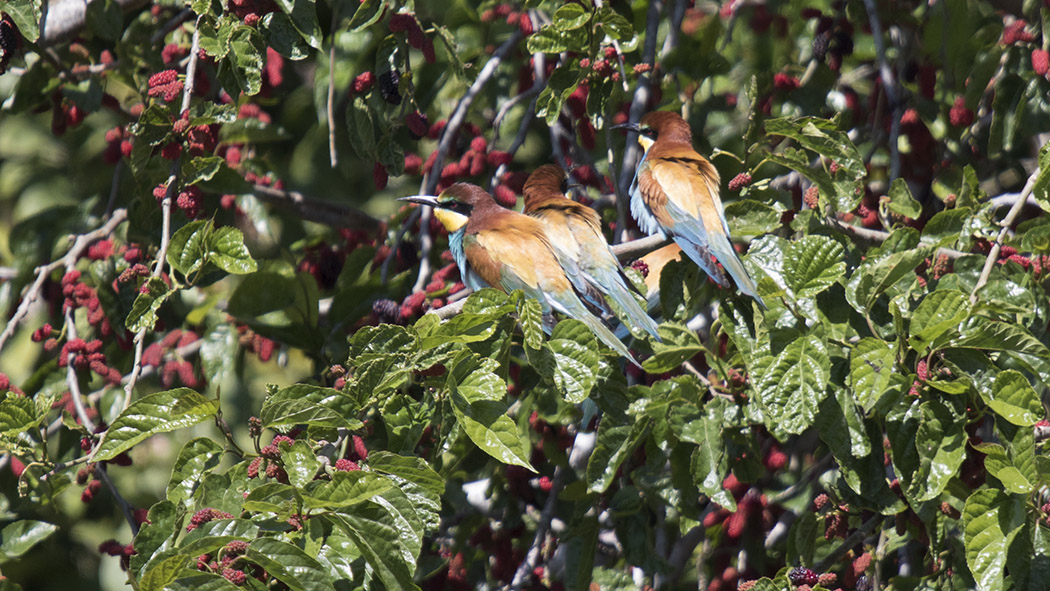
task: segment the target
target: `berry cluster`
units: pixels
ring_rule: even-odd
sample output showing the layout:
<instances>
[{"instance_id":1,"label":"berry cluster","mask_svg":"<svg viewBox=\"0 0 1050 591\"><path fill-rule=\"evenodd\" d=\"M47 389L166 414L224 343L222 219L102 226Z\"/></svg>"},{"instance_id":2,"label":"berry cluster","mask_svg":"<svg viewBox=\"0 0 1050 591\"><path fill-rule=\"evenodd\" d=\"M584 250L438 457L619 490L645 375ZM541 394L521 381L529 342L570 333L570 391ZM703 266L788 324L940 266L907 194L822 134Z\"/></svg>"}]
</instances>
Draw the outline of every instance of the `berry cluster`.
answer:
<instances>
[{"instance_id":1,"label":"berry cluster","mask_svg":"<svg viewBox=\"0 0 1050 591\"><path fill-rule=\"evenodd\" d=\"M204 385L204 378L199 375L193 363L175 354L176 350L194 343L200 339L198 334L190 330L175 329L169 332L159 341L153 343L144 350L142 358L143 366L158 368L162 383L166 389L174 386L176 379L183 385L191 388L198 389ZM171 357L165 360L167 356Z\"/></svg>"}]
</instances>

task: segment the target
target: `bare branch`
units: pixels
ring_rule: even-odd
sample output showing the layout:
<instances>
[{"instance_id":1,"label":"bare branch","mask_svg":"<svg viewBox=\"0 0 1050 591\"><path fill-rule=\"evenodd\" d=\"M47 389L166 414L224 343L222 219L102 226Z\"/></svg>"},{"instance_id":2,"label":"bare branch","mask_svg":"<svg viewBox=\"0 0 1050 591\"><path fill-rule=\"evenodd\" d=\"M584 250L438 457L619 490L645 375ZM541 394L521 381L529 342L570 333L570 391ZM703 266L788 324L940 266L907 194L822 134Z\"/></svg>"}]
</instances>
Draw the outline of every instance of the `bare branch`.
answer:
<instances>
[{"instance_id":1,"label":"bare branch","mask_svg":"<svg viewBox=\"0 0 1050 591\"><path fill-rule=\"evenodd\" d=\"M95 463L94 472L97 478L105 484L117 502L129 525L133 536L137 534L139 529L139 525L134 516L134 508L122 497L111 478L107 473L105 463Z\"/></svg>"},{"instance_id":2,"label":"bare branch","mask_svg":"<svg viewBox=\"0 0 1050 591\"><path fill-rule=\"evenodd\" d=\"M1034 189L1035 183L1040 173L1040 169L1036 169L1028 179L1020 195L1000 224L1001 228L991 249L986 258L984 266L971 294L970 299L972 305L978 301L978 292L987 282L1001 251L1003 242L1017 217Z\"/></svg>"},{"instance_id":3,"label":"bare branch","mask_svg":"<svg viewBox=\"0 0 1050 591\"><path fill-rule=\"evenodd\" d=\"M87 2L83 0L51 0L43 3L43 12L39 24L40 33L38 43L41 47L47 47L72 38L85 26L87 18ZM116 0L117 4L126 12L147 4L146 0Z\"/></svg>"},{"instance_id":4,"label":"bare branch","mask_svg":"<svg viewBox=\"0 0 1050 591\"><path fill-rule=\"evenodd\" d=\"M621 262L630 261L671 243L669 239L659 235L654 235L623 243L612 245L611 248L613 252Z\"/></svg>"},{"instance_id":5,"label":"bare branch","mask_svg":"<svg viewBox=\"0 0 1050 591\"><path fill-rule=\"evenodd\" d=\"M297 191L287 191L261 185L253 185L253 195L260 200L289 210L298 215L301 219L334 227L356 230L373 230L380 225L380 221L361 210L344 204L329 202L307 197Z\"/></svg>"},{"instance_id":6,"label":"bare branch","mask_svg":"<svg viewBox=\"0 0 1050 591\"><path fill-rule=\"evenodd\" d=\"M332 16L331 30L332 34L331 45L329 55L329 64L327 98L328 137L329 141L330 163L333 169L337 167L338 163L338 156L336 148L335 116L334 109L334 84L336 53L336 34L339 12L337 9L332 9Z\"/></svg>"},{"instance_id":7,"label":"bare branch","mask_svg":"<svg viewBox=\"0 0 1050 591\"><path fill-rule=\"evenodd\" d=\"M836 229L861 240L878 242L882 242L889 238L890 234L889 232L852 225L837 219L829 217L825 220L828 225ZM947 256L948 258L955 259L972 253L942 247L937 249L936 256Z\"/></svg>"},{"instance_id":8,"label":"bare branch","mask_svg":"<svg viewBox=\"0 0 1050 591\"><path fill-rule=\"evenodd\" d=\"M564 469L560 465L555 468L554 477L544 507L537 525L533 541L528 550L525 559L519 565L509 586L510 591L520 591L524 584L539 562L540 553L550 527L554 514L557 498L563 488L564 480Z\"/></svg>"},{"instance_id":9,"label":"bare branch","mask_svg":"<svg viewBox=\"0 0 1050 591\"><path fill-rule=\"evenodd\" d=\"M69 251L60 259L48 264L37 267L35 271L36 278L33 283L24 293L20 304L0 335L0 351L28 313L30 308L39 297L44 284L49 276L55 269L68 266L70 262L75 262L80 256L91 244L112 234L118 225L127 219L127 209L117 209L104 225L95 230L75 237Z\"/></svg>"},{"instance_id":10,"label":"bare branch","mask_svg":"<svg viewBox=\"0 0 1050 591\"><path fill-rule=\"evenodd\" d=\"M879 72L882 83L882 88L890 104L893 114L888 145L890 152L890 182L899 177L900 171L900 156L898 146L898 139L902 114L902 102L896 77L887 60L882 33L882 27L874 0L864 0L865 7L868 14L879 67Z\"/></svg>"}]
</instances>

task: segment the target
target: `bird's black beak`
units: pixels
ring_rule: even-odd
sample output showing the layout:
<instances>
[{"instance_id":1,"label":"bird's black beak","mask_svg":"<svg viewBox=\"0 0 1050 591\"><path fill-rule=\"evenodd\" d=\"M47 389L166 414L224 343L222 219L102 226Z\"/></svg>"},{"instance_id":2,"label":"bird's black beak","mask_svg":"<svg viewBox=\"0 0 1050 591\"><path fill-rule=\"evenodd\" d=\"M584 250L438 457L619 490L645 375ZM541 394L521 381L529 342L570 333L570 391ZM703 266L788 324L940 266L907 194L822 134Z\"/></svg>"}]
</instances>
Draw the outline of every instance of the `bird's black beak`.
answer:
<instances>
[{"instance_id":1,"label":"bird's black beak","mask_svg":"<svg viewBox=\"0 0 1050 591\"><path fill-rule=\"evenodd\" d=\"M640 126L636 123L622 123L624 124L614 125L609 129L626 129L630 131L636 132L640 132Z\"/></svg>"},{"instance_id":2,"label":"bird's black beak","mask_svg":"<svg viewBox=\"0 0 1050 591\"><path fill-rule=\"evenodd\" d=\"M417 195L415 196L408 196L400 198L398 200L424 205L428 205L434 207L439 207L437 197L426 195Z\"/></svg>"}]
</instances>

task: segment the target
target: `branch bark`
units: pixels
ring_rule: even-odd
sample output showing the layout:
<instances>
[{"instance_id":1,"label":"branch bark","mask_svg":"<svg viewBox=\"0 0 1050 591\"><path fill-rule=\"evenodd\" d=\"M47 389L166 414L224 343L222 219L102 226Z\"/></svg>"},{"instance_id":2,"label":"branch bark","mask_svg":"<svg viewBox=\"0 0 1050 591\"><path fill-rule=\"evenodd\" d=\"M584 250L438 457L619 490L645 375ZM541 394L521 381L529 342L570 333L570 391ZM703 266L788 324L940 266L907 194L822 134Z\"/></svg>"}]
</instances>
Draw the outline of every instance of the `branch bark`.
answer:
<instances>
[{"instance_id":1,"label":"branch bark","mask_svg":"<svg viewBox=\"0 0 1050 591\"><path fill-rule=\"evenodd\" d=\"M1003 242L1014 222L1034 190L1035 183L1040 173L1040 169L1036 169L1029 177L1020 195L1000 224L1001 228L991 249L986 258L984 266L971 294L970 299L972 305L978 301L978 292L988 281L993 267L1000 254Z\"/></svg>"}]
</instances>

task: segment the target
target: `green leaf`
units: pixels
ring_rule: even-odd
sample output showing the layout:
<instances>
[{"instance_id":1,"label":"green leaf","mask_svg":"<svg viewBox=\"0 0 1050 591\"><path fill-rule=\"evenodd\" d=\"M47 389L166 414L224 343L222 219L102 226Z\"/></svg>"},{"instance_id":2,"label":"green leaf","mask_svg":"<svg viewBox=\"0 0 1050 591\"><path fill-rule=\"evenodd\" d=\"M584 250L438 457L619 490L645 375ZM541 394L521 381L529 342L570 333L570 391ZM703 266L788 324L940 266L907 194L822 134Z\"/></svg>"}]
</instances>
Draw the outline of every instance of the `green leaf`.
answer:
<instances>
[{"instance_id":1,"label":"green leaf","mask_svg":"<svg viewBox=\"0 0 1050 591\"><path fill-rule=\"evenodd\" d=\"M810 298L822 292L841 279L845 275L844 249L838 242L825 236L817 235L808 235L794 242L785 256L784 271L786 282L797 298Z\"/></svg>"},{"instance_id":2,"label":"green leaf","mask_svg":"<svg viewBox=\"0 0 1050 591\"><path fill-rule=\"evenodd\" d=\"M664 322L659 325L658 330L663 342L653 342L653 355L643 362L643 368L647 373L657 374L681 369L683 363L703 351L703 347L695 332L691 330L684 324L678 323Z\"/></svg>"},{"instance_id":3,"label":"green leaf","mask_svg":"<svg viewBox=\"0 0 1050 591\"><path fill-rule=\"evenodd\" d=\"M856 309L862 313L866 313L880 295L899 281L908 276L913 276L916 266L923 262L933 251L929 248L923 247L894 253L874 260L870 259L861 264L849 279L846 290L847 301Z\"/></svg>"},{"instance_id":4,"label":"green leaf","mask_svg":"<svg viewBox=\"0 0 1050 591\"><path fill-rule=\"evenodd\" d=\"M766 412L766 426L775 433L799 434L811 425L817 413L820 404L826 395L826 388L830 375L830 362L825 344L814 335L806 335L793 341L784 348L771 365L758 379L756 386L756 397Z\"/></svg>"},{"instance_id":5,"label":"green leaf","mask_svg":"<svg viewBox=\"0 0 1050 591\"><path fill-rule=\"evenodd\" d=\"M20 557L38 543L46 539L53 533L58 530L58 526L47 522L23 519L6 525L0 532L0 555L5 561Z\"/></svg>"},{"instance_id":6,"label":"green leaf","mask_svg":"<svg viewBox=\"0 0 1050 591\"><path fill-rule=\"evenodd\" d=\"M546 87L542 90L536 104L536 114L545 119L549 125L553 125L554 121L559 117L565 101L575 89L578 83L579 73L574 67L562 65L555 69L548 79ZM529 37L528 43L530 47L540 34L540 32ZM536 51L532 53L559 53L565 49L549 52L541 51ZM541 31L551 30L549 26Z\"/></svg>"},{"instance_id":7,"label":"green leaf","mask_svg":"<svg viewBox=\"0 0 1050 591\"><path fill-rule=\"evenodd\" d=\"M565 31L577 29L586 25L590 19L590 15L580 4L564 4L555 11L552 17L552 25L560 31Z\"/></svg>"},{"instance_id":8,"label":"green leaf","mask_svg":"<svg viewBox=\"0 0 1050 591\"><path fill-rule=\"evenodd\" d=\"M984 389L980 389L981 396L992 410L1012 424L1026 427L1034 425L1044 417L1045 411L1038 395L1024 375L1015 370L1004 370L997 375L991 395Z\"/></svg>"},{"instance_id":9,"label":"green leaf","mask_svg":"<svg viewBox=\"0 0 1050 591\"><path fill-rule=\"evenodd\" d=\"M867 337L860 340L850 352L850 381L858 402L865 411L870 410L876 403L888 387L894 370L895 357L893 345L876 338Z\"/></svg>"},{"instance_id":10,"label":"green leaf","mask_svg":"<svg viewBox=\"0 0 1050 591\"><path fill-rule=\"evenodd\" d=\"M947 485L950 479L956 475L965 457L966 433L956 427L957 421L943 404L937 401L929 401L921 405L921 417L914 443L919 459L917 470L909 474L901 474L901 480L907 496L915 502L929 501L938 497Z\"/></svg>"},{"instance_id":11,"label":"green leaf","mask_svg":"<svg viewBox=\"0 0 1050 591\"><path fill-rule=\"evenodd\" d=\"M267 14L260 20L258 28L266 44L271 47L281 55L292 60L301 60L310 56L310 48L304 38L292 23L292 19L285 13L275 11Z\"/></svg>"},{"instance_id":12,"label":"green leaf","mask_svg":"<svg viewBox=\"0 0 1050 591\"><path fill-rule=\"evenodd\" d=\"M252 489L244 500L242 507L244 511L274 513L277 519L285 519L298 511L298 507L303 504L303 499L296 489L290 485L277 482L267 482Z\"/></svg>"},{"instance_id":13,"label":"green leaf","mask_svg":"<svg viewBox=\"0 0 1050 591\"><path fill-rule=\"evenodd\" d=\"M177 504L192 498L193 494L204 475L214 469L219 463L222 457L223 447L208 438L200 437L186 442L175 461L167 489L166 497L170 501Z\"/></svg>"},{"instance_id":14,"label":"green leaf","mask_svg":"<svg viewBox=\"0 0 1050 591\"><path fill-rule=\"evenodd\" d=\"M887 208L892 212L899 214L909 219L917 219L921 214L922 209L920 204L913 197L906 181L902 178L896 178L891 185L888 196Z\"/></svg>"},{"instance_id":15,"label":"green leaf","mask_svg":"<svg viewBox=\"0 0 1050 591\"><path fill-rule=\"evenodd\" d=\"M720 421L710 413L699 420L697 426L701 435L698 448L694 452L692 461L694 480L698 488L714 501L729 511L735 511L737 507L734 497L724 488L722 484L729 472L728 465L728 460L722 435L722 426Z\"/></svg>"},{"instance_id":16,"label":"green leaf","mask_svg":"<svg viewBox=\"0 0 1050 591\"><path fill-rule=\"evenodd\" d=\"M219 408L218 400L206 398L202 395L188 388L177 388L171 390L150 394L136 401L120 414L105 433L101 443L94 453L93 461L109 460L155 434L168 432L194 425L215 415Z\"/></svg>"},{"instance_id":17,"label":"green leaf","mask_svg":"<svg viewBox=\"0 0 1050 591\"><path fill-rule=\"evenodd\" d=\"M206 242L213 228L211 220L196 220L188 223L173 234L169 243L169 249L166 257L169 264L185 276L189 276L193 272L201 268L206 261Z\"/></svg>"},{"instance_id":18,"label":"green leaf","mask_svg":"<svg viewBox=\"0 0 1050 591\"><path fill-rule=\"evenodd\" d=\"M780 226L781 212L766 203L753 199L741 199L725 204L725 215L730 227L731 235L738 238L742 238L750 236L760 236L773 231Z\"/></svg>"},{"instance_id":19,"label":"green leaf","mask_svg":"<svg viewBox=\"0 0 1050 591\"><path fill-rule=\"evenodd\" d=\"M322 480L311 482L303 491L304 507L311 509L340 509L360 504L395 487L393 481L375 473L358 470L349 472L335 471L331 474L331 481Z\"/></svg>"},{"instance_id":20,"label":"green leaf","mask_svg":"<svg viewBox=\"0 0 1050 591\"><path fill-rule=\"evenodd\" d=\"M208 260L221 269L229 273L241 275L255 272L257 268L257 263L251 256L244 242L243 235L240 230L230 226L224 226L217 229L208 236Z\"/></svg>"},{"instance_id":21,"label":"green leaf","mask_svg":"<svg viewBox=\"0 0 1050 591\"><path fill-rule=\"evenodd\" d=\"M140 330L148 330L153 328L157 321L156 313L167 299L174 293L161 278L150 276L145 285L147 291L138 293L124 324L131 332L136 333Z\"/></svg>"},{"instance_id":22,"label":"green leaf","mask_svg":"<svg viewBox=\"0 0 1050 591\"><path fill-rule=\"evenodd\" d=\"M536 364L544 366L541 371L549 374L567 402L579 403L588 397L597 380L597 375L600 365L597 342L593 334L583 323L572 319L565 319L556 325L547 344L551 357L541 356Z\"/></svg>"},{"instance_id":23,"label":"green leaf","mask_svg":"<svg viewBox=\"0 0 1050 591\"><path fill-rule=\"evenodd\" d=\"M1032 196L1044 211L1050 212L1050 141L1041 147L1039 153L1039 173L1033 186Z\"/></svg>"},{"instance_id":24,"label":"green leaf","mask_svg":"<svg viewBox=\"0 0 1050 591\"><path fill-rule=\"evenodd\" d=\"M170 583L165 588L166 591L238 591L241 587L236 586L219 574L200 572L195 574L182 576Z\"/></svg>"},{"instance_id":25,"label":"green leaf","mask_svg":"<svg viewBox=\"0 0 1050 591\"><path fill-rule=\"evenodd\" d=\"M544 337L543 332L543 318L542 309L538 301L527 297L520 297L517 301L517 311L520 325L524 336L524 345L530 349L537 350L543 346Z\"/></svg>"},{"instance_id":26,"label":"green leaf","mask_svg":"<svg viewBox=\"0 0 1050 591\"><path fill-rule=\"evenodd\" d=\"M123 11L121 5L113 0L97 0L87 4L86 17L86 30L103 39L113 41L120 39L123 29Z\"/></svg>"},{"instance_id":27,"label":"green leaf","mask_svg":"<svg viewBox=\"0 0 1050 591\"><path fill-rule=\"evenodd\" d=\"M217 156L210 156L206 157L199 156L189 159L183 159L181 169L181 177L183 185L195 185L204 181L211 180L223 167L225 162L224 159Z\"/></svg>"},{"instance_id":28,"label":"green leaf","mask_svg":"<svg viewBox=\"0 0 1050 591\"><path fill-rule=\"evenodd\" d=\"M300 489L313 481L321 467L320 461L308 442L304 440L297 440L291 446L284 442L280 446L280 453L284 468L288 474L289 484Z\"/></svg>"},{"instance_id":29,"label":"green leaf","mask_svg":"<svg viewBox=\"0 0 1050 591\"><path fill-rule=\"evenodd\" d=\"M166 556L162 553L155 555L139 582L139 588L143 591L161 591L176 579L179 572L188 564L190 556L170 549L165 552L171 554Z\"/></svg>"},{"instance_id":30,"label":"green leaf","mask_svg":"<svg viewBox=\"0 0 1050 591\"><path fill-rule=\"evenodd\" d=\"M398 589L409 591L420 589L413 580L414 564L405 560L399 546L400 537L393 515L378 505L371 503L355 509L352 513L331 514L327 517L345 532L358 548L365 560L387 589Z\"/></svg>"},{"instance_id":31,"label":"green leaf","mask_svg":"<svg viewBox=\"0 0 1050 591\"><path fill-rule=\"evenodd\" d=\"M445 492L445 480L427 464L422 458L397 455L387 451L380 450L369 453L368 465L371 470L385 474L396 476L419 485L432 494L439 496Z\"/></svg>"},{"instance_id":32,"label":"green leaf","mask_svg":"<svg viewBox=\"0 0 1050 591\"><path fill-rule=\"evenodd\" d=\"M589 492L603 493L612 483L620 467L634 451L648 428L649 418L635 421L627 417L615 418L611 415L604 415L598 429L597 440L586 469L586 477Z\"/></svg>"},{"instance_id":33,"label":"green leaf","mask_svg":"<svg viewBox=\"0 0 1050 591\"><path fill-rule=\"evenodd\" d=\"M39 25L42 15L42 2L38 0L5 0L3 11L9 15L23 38L34 44L40 36Z\"/></svg>"},{"instance_id":34,"label":"green leaf","mask_svg":"<svg viewBox=\"0 0 1050 591\"><path fill-rule=\"evenodd\" d=\"M374 124L375 114L363 97L357 95L352 102L348 104L346 115L347 128L351 141L351 145L360 158L373 160L377 159L377 153Z\"/></svg>"},{"instance_id":35,"label":"green leaf","mask_svg":"<svg viewBox=\"0 0 1050 591\"><path fill-rule=\"evenodd\" d=\"M982 443L975 446L977 450L986 455L984 459L985 468L988 472L1002 483L1006 491L1017 494L1028 494L1034 489L1033 485L1018 468L1014 466L1003 447L993 443Z\"/></svg>"},{"instance_id":36,"label":"green leaf","mask_svg":"<svg viewBox=\"0 0 1050 591\"><path fill-rule=\"evenodd\" d=\"M597 20L609 36L616 40L629 42L635 39L636 34L634 29L629 20L618 13L608 6L603 6L598 10Z\"/></svg>"},{"instance_id":37,"label":"green leaf","mask_svg":"<svg viewBox=\"0 0 1050 591\"><path fill-rule=\"evenodd\" d=\"M264 402L259 416L264 426L270 428L303 424L308 426L358 429L362 425L355 417L359 409L353 399L339 390L306 384L294 384L271 395Z\"/></svg>"},{"instance_id":38,"label":"green leaf","mask_svg":"<svg viewBox=\"0 0 1050 591\"><path fill-rule=\"evenodd\" d=\"M322 34L318 23L315 0L277 0L278 4L284 12L289 15L294 26L307 44L317 50L321 50Z\"/></svg>"},{"instance_id":39,"label":"green leaf","mask_svg":"<svg viewBox=\"0 0 1050 591\"><path fill-rule=\"evenodd\" d=\"M260 92L262 84L262 72L265 62L266 47L261 35L253 28L246 26L238 26L232 33L229 43L229 51L220 63L217 76L225 88L239 89L251 97Z\"/></svg>"},{"instance_id":40,"label":"green leaf","mask_svg":"<svg viewBox=\"0 0 1050 591\"><path fill-rule=\"evenodd\" d=\"M386 4L385 0L364 0L357 8L347 26L350 31L359 31L364 29L378 21L381 17Z\"/></svg>"},{"instance_id":41,"label":"green leaf","mask_svg":"<svg viewBox=\"0 0 1050 591\"><path fill-rule=\"evenodd\" d=\"M464 351L452 363L445 385L450 392L453 410L466 435L483 451L502 462L521 466L534 471L528 460L529 454L528 438L522 437L516 424L505 414L506 406L502 399L506 393L506 384L472 353Z\"/></svg>"},{"instance_id":42,"label":"green leaf","mask_svg":"<svg viewBox=\"0 0 1050 591\"><path fill-rule=\"evenodd\" d=\"M984 591L998 591L1003 589L1003 578L1007 552L1007 540L1022 523L1023 512L1009 496L996 489L982 489L975 492L967 498L963 512L965 553L967 564L977 584L977 589Z\"/></svg>"},{"instance_id":43,"label":"green leaf","mask_svg":"<svg viewBox=\"0 0 1050 591\"><path fill-rule=\"evenodd\" d=\"M7 439L13 438L19 434L36 426L40 420L33 399L8 391L3 393L3 398L0 402L0 437Z\"/></svg>"},{"instance_id":44,"label":"green leaf","mask_svg":"<svg viewBox=\"0 0 1050 591\"><path fill-rule=\"evenodd\" d=\"M263 567L268 574L286 585L293 591L321 591L333 589L333 583L327 570L314 559L297 546L271 538L264 537L251 540L245 555L248 560Z\"/></svg>"},{"instance_id":45,"label":"green leaf","mask_svg":"<svg viewBox=\"0 0 1050 591\"><path fill-rule=\"evenodd\" d=\"M971 316L960 328L958 337L938 340L935 345L942 344L947 347L1005 351L1028 354L1043 358L1050 358L1050 349L1022 327L1013 323L991 321L985 318L977 316Z\"/></svg>"},{"instance_id":46,"label":"green leaf","mask_svg":"<svg viewBox=\"0 0 1050 591\"><path fill-rule=\"evenodd\" d=\"M950 330L956 327L970 315L971 308L968 296L959 290L939 290L926 295L912 314L910 325L910 334L909 343L917 352L920 356L925 355L929 345Z\"/></svg>"}]
</instances>

